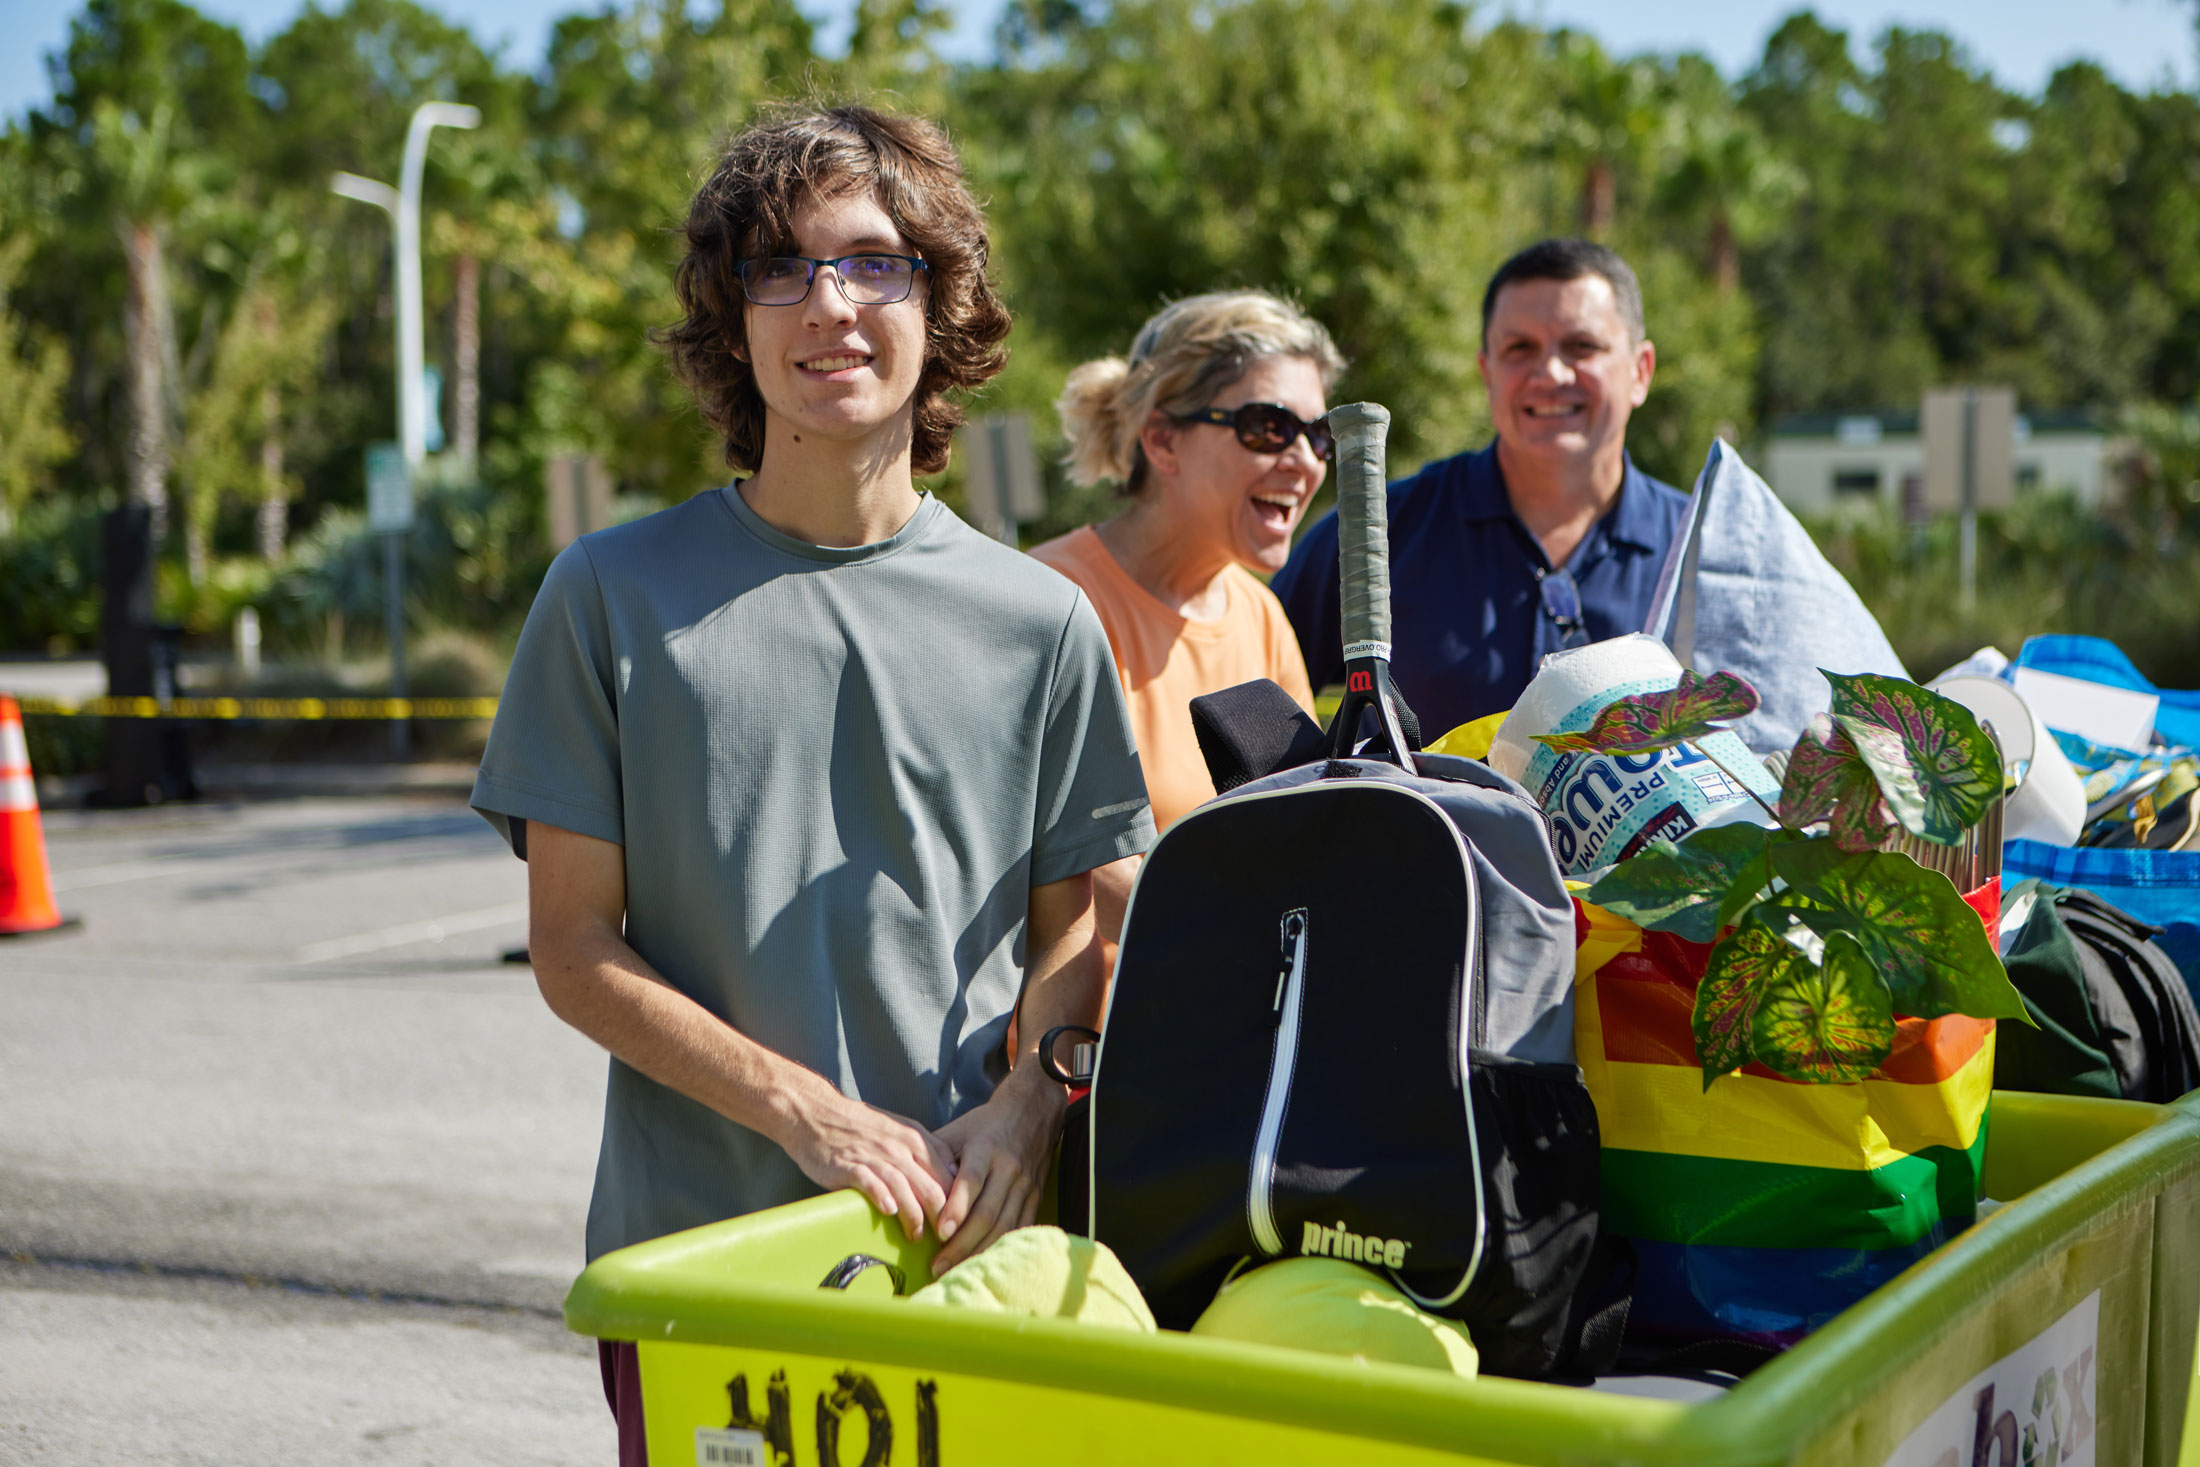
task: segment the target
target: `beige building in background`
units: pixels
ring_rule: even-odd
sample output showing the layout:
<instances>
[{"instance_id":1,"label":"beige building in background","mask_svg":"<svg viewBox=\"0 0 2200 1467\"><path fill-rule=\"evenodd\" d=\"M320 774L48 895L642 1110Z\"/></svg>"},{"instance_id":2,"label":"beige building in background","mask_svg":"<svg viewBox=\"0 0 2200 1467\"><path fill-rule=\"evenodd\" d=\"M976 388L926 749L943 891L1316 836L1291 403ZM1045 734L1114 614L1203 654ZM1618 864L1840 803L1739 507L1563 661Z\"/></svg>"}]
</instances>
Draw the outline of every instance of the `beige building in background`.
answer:
<instances>
[{"instance_id":1,"label":"beige building in background","mask_svg":"<svg viewBox=\"0 0 2200 1467\"><path fill-rule=\"evenodd\" d=\"M1825 516L1884 504L1921 510L1926 504L1926 451L1918 411L1792 415L1775 420L1764 435L1758 467L1781 500L1800 516ZM2113 442L2092 412L2017 414L2010 448L2016 496L2045 491L2070 493L2090 507L2115 494Z\"/></svg>"}]
</instances>

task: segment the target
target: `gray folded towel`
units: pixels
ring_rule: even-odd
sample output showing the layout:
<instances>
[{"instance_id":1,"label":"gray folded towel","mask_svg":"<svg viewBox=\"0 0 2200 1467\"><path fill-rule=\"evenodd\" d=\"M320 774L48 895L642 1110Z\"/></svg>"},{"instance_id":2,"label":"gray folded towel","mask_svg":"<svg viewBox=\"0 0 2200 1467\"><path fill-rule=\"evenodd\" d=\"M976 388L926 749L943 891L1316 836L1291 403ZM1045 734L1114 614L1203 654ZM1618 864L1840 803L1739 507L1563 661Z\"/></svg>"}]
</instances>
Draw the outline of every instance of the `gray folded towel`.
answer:
<instances>
[{"instance_id":1,"label":"gray folded towel","mask_svg":"<svg viewBox=\"0 0 2200 1467\"><path fill-rule=\"evenodd\" d=\"M1669 550L1645 631L1665 641L1682 663L1703 672L1729 670L1747 679L1761 695L1757 712L1731 725L1747 746L1759 754L1788 750L1813 716L1829 707L1831 688L1819 669L1848 674L1868 672L1910 678L1882 630L1845 578L1824 557L1802 525L1728 444L1716 439L1696 483L1683 526Z\"/></svg>"}]
</instances>

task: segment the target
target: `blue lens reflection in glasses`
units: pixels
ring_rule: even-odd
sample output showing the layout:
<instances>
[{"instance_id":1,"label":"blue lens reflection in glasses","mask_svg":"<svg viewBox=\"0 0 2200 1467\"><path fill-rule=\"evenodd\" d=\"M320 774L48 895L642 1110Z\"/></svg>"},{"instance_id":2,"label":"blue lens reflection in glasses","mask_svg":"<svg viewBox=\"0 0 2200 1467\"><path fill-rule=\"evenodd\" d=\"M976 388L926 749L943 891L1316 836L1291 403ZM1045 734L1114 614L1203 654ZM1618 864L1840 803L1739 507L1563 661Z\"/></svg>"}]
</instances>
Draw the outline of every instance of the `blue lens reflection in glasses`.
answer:
<instances>
[{"instance_id":1,"label":"blue lens reflection in glasses","mask_svg":"<svg viewBox=\"0 0 2200 1467\"><path fill-rule=\"evenodd\" d=\"M1578 589L1570 574L1562 569L1539 571L1538 576L1542 609L1552 620L1560 634L1560 650L1569 650L1586 644L1590 637L1583 618Z\"/></svg>"}]
</instances>

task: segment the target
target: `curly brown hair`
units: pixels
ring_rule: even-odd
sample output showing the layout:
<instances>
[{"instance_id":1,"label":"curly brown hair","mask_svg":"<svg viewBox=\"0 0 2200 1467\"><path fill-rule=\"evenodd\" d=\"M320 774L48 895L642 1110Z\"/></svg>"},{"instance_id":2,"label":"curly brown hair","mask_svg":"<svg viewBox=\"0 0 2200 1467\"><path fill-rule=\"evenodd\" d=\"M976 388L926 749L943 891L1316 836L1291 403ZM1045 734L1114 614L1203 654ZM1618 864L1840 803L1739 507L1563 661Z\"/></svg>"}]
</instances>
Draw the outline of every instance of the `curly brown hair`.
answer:
<instances>
[{"instance_id":1,"label":"curly brown hair","mask_svg":"<svg viewBox=\"0 0 2200 1467\"><path fill-rule=\"evenodd\" d=\"M986 277L989 247L982 213L965 185L959 158L942 129L922 117L889 114L862 105L803 105L776 110L735 137L692 202L683 231L686 249L673 279L683 318L655 333L737 472L755 472L764 450L764 405L746 351L745 300L737 268L744 257L798 254L792 219L806 201L868 190L928 267L925 361L914 396L912 467L922 475L946 468L953 431L965 421L962 407L946 395L952 389L974 390L1002 370L1011 316Z\"/></svg>"}]
</instances>

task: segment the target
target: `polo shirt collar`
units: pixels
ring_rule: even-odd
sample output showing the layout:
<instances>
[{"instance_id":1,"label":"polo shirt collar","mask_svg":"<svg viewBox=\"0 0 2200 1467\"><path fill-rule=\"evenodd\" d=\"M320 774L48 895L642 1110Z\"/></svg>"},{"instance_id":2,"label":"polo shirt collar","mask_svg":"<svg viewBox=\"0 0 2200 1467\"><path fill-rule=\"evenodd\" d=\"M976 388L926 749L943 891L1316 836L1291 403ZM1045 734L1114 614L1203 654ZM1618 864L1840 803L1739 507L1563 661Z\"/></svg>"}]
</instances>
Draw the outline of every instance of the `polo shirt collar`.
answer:
<instances>
[{"instance_id":1,"label":"polo shirt collar","mask_svg":"<svg viewBox=\"0 0 2200 1467\"><path fill-rule=\"evenodd\" d=\"M1465 463L1464 487L1460 502L1462 518L1469 522L1517 520L1510 503L1497 457L1497 445L1494 441L1484 449L1469 455Z\"/></svg>"},{"instance_id":2,"label":"polo shirt collar","mask_svg":"<svg viewBox=\"0 0 2200 1467\"><path fill-rule=\"evenodd\" d=\"M1646 551L1662 551L1671 540L1670 529L1659 521L1646 476L1623 454L1622 492L1614 511L1600 519L1591 532L1591 538L1603 538ZM1461 503L1462 518L1469 522L1517 520L1506 491L1495 440L1488 447L1468 457Z\"/></svg>"},{"instance_id":3,"label":"polo shirt collar","mask_svg":"<svg viewBox=\"0 0 2200 1467\"><path fill-rule=\"evenodd\" d=\"M1671 525L1659 519L1649 481L1633 464L1631 457L1624 457L1622 493L1616 508L1604 521L1609 538L1644 551L1664 551L1672 539Z\"/></svg>"}]
</instances>

